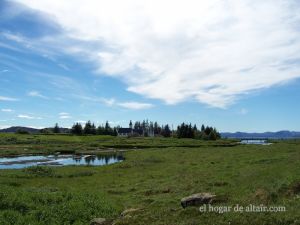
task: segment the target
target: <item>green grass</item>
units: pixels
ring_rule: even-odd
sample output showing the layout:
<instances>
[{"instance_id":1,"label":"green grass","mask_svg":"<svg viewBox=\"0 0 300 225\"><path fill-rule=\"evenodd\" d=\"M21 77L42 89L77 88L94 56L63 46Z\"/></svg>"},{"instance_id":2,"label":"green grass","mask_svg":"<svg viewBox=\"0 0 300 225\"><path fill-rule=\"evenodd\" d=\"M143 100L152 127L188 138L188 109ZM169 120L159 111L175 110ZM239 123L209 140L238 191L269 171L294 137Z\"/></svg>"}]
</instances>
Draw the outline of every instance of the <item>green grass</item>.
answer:
<instances>
[{"instance_id":1,"label":"green grass","mask_svg":"<svg viewBox=\"0 0 300 225\"><path fill-rule=\"evenodd\" d=\"M203 147L212 146L227 147L236 145L236 141L232 140L205 141L201 140L189 139L165 138L124 138L109 136L77 136L61 134L62 135L32 135L10 134L0 133L0 155L27 154L48 154L56 152L72 153L91 152L97 151L99 152L111 149L134 149L155 148L178 147Z\"/></svg>"},{"instance_id":2,"label":"green grass","mask_svg":"<svg viewBox=\"0 0 300 225\"><path fill-rule=\"evenodd\" d=\"M141 224L172 225L255 224L285 225L300 224L300 197L300 141L278 142L270 146L242 145L228 146L229 141L222 141L215 143L192 140L164 139L122 139L107 137L40 136L36 137L28 136L1 135L1 154L14 154L21 153L25 145L31 146L30 151L34 152L35 146L60 146L78 145L83 147L85 152L88 145L97 143L104 147L106 143L113 148L113 142L122 145L147 146L147 148L135 149L124 153L126 160L120 163L99 167L79 166L31 168L22 170L0 170L0 224L6 225L11 224L51 224L88 224L91 219L97 217L103 217L116 220L116 224L131 225ZM287 211L276 213L236 213L232 212L221 214L207 212L202 214L195 206L183 210L180 205L180 199L188 195L199 192L210 192L217 195L217 205L233 206L237 204L244 206L249 204L274 206L285 206ZM120 218L120 213L127 208L141 208L126 218ZM7 138L17 137L16 143L8 143ZM41 140L38 144L29 143L29 138ZM177 147L182 145L191 145L192 147ZM223 142L227 148L219 146ZM153 142L156 147L150 148ZM47 152L40 148L40 152ZM3 149L8 146L9 150Z\"/></svg>"}]
</instances>

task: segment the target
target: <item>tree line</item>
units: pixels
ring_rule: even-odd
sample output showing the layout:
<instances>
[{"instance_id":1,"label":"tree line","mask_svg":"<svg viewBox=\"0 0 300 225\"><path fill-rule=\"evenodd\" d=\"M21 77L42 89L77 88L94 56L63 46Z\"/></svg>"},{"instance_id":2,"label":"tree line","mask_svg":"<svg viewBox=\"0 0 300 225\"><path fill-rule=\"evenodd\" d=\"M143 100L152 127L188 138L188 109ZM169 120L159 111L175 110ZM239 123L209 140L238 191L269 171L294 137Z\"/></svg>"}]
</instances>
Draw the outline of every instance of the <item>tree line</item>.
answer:
<instances>
[{"instance_id":1,"label":"tree line","mask_svg":"<svg viewBox=\"0 0 300 225\"><path fill-rule=\"evenodd\" d=\"M168 137L187 138L209 140L216 140L222 137L221 136L217 129L209 126L202 125L200 129L198 129L196 124L192 125L191 123L183 123L178 126L176 130L170 128L168 124L164 125L160 125L158 122L154 122L146 120L133 122L130 120L129 124L129 128L133 129L133 131L143 131L143 136L157 136ZM118 129L122 127L119 126L115 127L111 127L108 121L103 125L99 125L97 128L96 125L90 121L87 121L84 126L80 123L76 122L68 132L75 135L105 135L118 136ZM63 129L59 127L57 123L56 123L52 130L53 133L61 133Z\"/></svg>"},{"instance_id":2,"label":"tree line","mask_svg":"<svg viewBox=\"0 0 300 225\"><path fill-rule=\"evenodd\" d=\"M157 136L170 137L172 136L172 132L169 125L168 124L164 125L160 125L156 122L154 122L146 120L140 121L136 121L133 126L131 119L129 123L129 128L131 128L135 130L143 130L144 132L144 136Z\"/></svg>"},{"instance_id":3,"label":"tree line","mask_svg":"<svg viewBox=\"0 0 300 225\"><path fill-rule=\"evenodd\" d=\"M190 138L208 140L216 140L221 138L221 136L219 132L215 128L203 125L202 125L200 130L199 131L196 125L188 124L183 123L177 127L177 129L176 133L178 138Z\"/></svg>"},{"instance_id":4,"label":"tree line","mask_svg":"<svg viewBox=\"0 0 300 225\"><path fill-rule=\"evenodd\" d=\"M90 121L87 121L84 126L80 125L82 124L77 122L78 123L73 124L72 129L71 127L70 133L76 135L106 135L117 136L117 127L113 127L113 129L108 122L107 120L105 124L106 125L100 125L97 127L96 128L95 124ZM53 133L59 133L61 132L61 128L59 127L57 123L56 123L53 129Z\"/></svg>"}]
</instances>

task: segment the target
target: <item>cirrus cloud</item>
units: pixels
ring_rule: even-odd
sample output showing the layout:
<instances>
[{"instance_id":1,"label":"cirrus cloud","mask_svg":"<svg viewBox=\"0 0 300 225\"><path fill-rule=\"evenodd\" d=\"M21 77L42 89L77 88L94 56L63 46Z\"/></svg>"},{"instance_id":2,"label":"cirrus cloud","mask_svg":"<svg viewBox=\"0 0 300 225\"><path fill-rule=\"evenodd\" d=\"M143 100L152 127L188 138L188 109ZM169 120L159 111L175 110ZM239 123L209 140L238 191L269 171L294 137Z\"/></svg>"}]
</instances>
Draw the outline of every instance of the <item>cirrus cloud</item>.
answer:
<instances>
[{"instance_id":1,"label":"cirrus cloud","mask_svg":"<svg viewBox=\"0 0 300 225\"><path fill-rule=\"evenodd\" d=\"M21 119L28 119L30 120L35 119L39 119L37 120L43 119L41 117L37 117L25 114L19 114L17 117Z\"/></svg>"},{"instance_id":2,"label":"cirrus cloud","mask_svg":"<svg viewBox=\"0 0 300 225\"><path fill-rule=\"evenodd\" d=\"M10 97L4 96L0 96L0 101L18 101L18 99Z\"/></svg>"},{"instance_id":3,"label":"cirrus cloud","mask_svg":"<svg viewBox=\"0 0 300 225\"><path fill-rule=\"evenodd\" d=\"M19 2L50 17L63 28L64 32L60 37L60 44L64 39L73 40L65 43L72 43L64 45L64 51L82 56L91 61L96 65L98 73L120 79L127 84L129 91L151 98L162 100L168 104L174 104L189 100L195 100L214 107L226 108L243 95L259 90L285 83L300 76L300 54L299 3L292 0L234 0L230 1L214 0L209 1L189 0L147 0L143 1L133 0L117 1L91 0L87 2L82 0L67 1L53 0L16 0ZM47 41L55 46L55 41L49 37L44 37L42 41Z\"/></svg>"},{"instance_id":4,"label":"cirrus cloud","mask_svg":"<svg viewBox=\"0 0 300 225\"><path fill-rule=\"evenodd\" d=\"M132 102L131 102L120 102L122 103L118 103L118 105L124 108L136 110L147 109L154 107L154 105L149 103Z\"/></svg>"},{"instance_id":5,"label":"cirrus cloud","mask_svg":"<svg viewBox=\"0 0 300 225\"><path fill-rule=\"evenodd\" d=\"M2 112L5 112L9 113L14 112L14 110L6 108L7 109L1 109Z\"/></svg>"},{"instance_id":6,"label":"cirrus cloud","mask_svg":"<svg viewBox=\"0 0 300 225\"><path fill-rule=\"evenodd\" d=\"M59 112L59 118L62 119L70 119L71 118L70 114L65 112L61 112L60 114Z\"/></svg>"},{"instance_id":7,"label":"cirrus cloud","mask_svg":"<svg viewBox=\"0 0 300 225\"><path fill-rule=\"evenodd\" d=\"M29 93L28 91L28 96L33 97L37 97L45 99L49 99L49 98L41 94L40 92L36 91L30 91Z\"/></svg>"}]
</instances>

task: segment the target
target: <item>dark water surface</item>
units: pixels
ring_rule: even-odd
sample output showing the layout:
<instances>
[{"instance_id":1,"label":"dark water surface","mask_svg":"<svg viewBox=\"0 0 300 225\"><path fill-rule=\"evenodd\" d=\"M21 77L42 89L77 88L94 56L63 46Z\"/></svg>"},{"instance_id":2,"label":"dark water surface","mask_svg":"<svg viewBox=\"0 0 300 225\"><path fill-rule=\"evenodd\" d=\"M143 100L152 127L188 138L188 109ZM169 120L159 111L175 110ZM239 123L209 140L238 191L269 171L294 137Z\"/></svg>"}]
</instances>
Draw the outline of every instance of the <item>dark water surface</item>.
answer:
<instances>
[{"instance_id":1,"label":"dark water surface","mask_svg":"<svg viewBox=\"0 0 300 225\"><path fill-rule=\"evenodd\" d=\"M0 157L0 169L20 169L32 166L42 165L53 166L78 165L90 165L97 166L106 165L122 161L124 160L124 157L120 155L33 155L28 156L4 157Z\"/></svg>"}]
</instances>

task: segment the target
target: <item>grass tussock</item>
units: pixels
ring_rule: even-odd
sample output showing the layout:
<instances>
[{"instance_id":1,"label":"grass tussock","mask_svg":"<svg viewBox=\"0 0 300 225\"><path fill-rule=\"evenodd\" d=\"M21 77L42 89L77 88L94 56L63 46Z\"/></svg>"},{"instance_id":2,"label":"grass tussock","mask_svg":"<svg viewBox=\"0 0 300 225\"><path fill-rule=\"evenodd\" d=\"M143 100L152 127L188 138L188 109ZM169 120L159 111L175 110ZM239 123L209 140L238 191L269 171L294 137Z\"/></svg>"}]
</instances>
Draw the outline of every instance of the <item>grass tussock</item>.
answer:
<instances>
[{"instance_id":1,"label":"grass tussock","mask_svg":"<svg viewBox=\"0 0 300 225\"><path fill-rule=\"evenodd\" d=\"M95 217L103 217L110 218L115 217L117 213L113 206L110 204L100 196L94 194L70 192L36 192L18 191L12 192L6 189L0 189L0 224L25 224L83 224Z\"/></svg>"}]
</instances>

